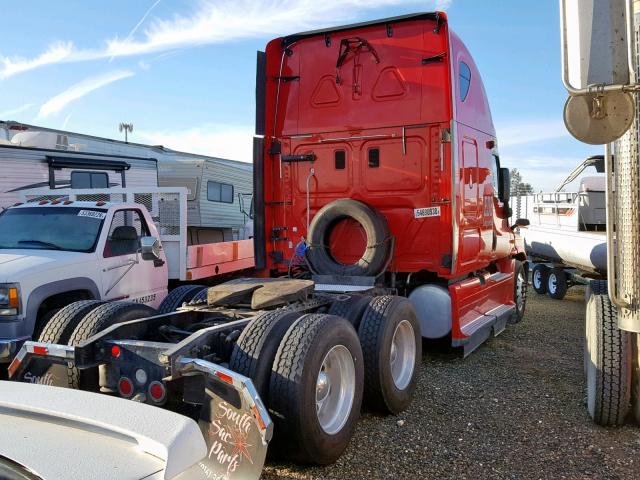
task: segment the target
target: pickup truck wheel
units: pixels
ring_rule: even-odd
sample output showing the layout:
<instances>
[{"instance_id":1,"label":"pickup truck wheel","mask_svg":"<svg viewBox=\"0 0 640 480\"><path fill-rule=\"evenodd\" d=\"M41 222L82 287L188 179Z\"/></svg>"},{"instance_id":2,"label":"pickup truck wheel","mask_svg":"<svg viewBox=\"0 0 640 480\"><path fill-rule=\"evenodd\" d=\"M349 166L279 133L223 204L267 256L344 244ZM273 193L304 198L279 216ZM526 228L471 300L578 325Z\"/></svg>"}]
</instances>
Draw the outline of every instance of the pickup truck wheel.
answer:
<instances>
[{"instance_id":1,"label":"pickup truck wheel","mask_svg":"<svg viewBox=\"0 0 640 480\"><path fill-rule=\"evenodd\" d=\"M617 310L610 300L607 293L592 293L587 297L585 340L584 348L588 413L595 423L604 426L616 426L624 423L630 407L632 372L632 351L631 334L619 329L617 323ZM602 290L597 286L590 292Z\"/></svg>"},{"instance_id":2,"label":"pickup truck wheel","mask_svg":"<svg viewBox=\"0 0 640 480\"><path fill-rule=\"evenodd\" d=\"M289 328L280 345L273 365L269 394L269 403L275 425L274 448L286 458L306 463L327 464L335 462L347 446L354 432L360 413L363 388L363 363L361 346L353 326L343 318L325 314L308 314L302 316Z\"/></svg>"},{"instance_id":3,"label":"pickup truck wheel","mask_svg":"<svg viewBox=\"0 0 640 480\"><path fill-rule=\"evenodd\" d=\"M361 321L363 314L372 298L370 297L355 295L343 300L340 299L335 301L331 306L328 312L328 314L339 316L348 320L354 327L357 330Z\"/></svg>"},{"instance_id":4,"label":"pickup truck wheel","mask_svg":"<svg viewBox=\"0 0 640 480\"><path fill-rule=\"evenodd\" d=\"M364 397L366 406L374 410L396 414L401 412L409 406L416 387L421 358L422 342L418 320L413 306L408 299L397 296L386 295L376 297L371 300L363 316L358 333L363 351L365 370Z\"/></svg>"},{"instance_id":5,"label":"pickup truck wheel","mask_svg":"<svg viewBox=\"0 0 640 480\"><path fill-rule=\"evenodd\" d=\"M158 314L164 314L176 311L183 303L191 301L200 291L206 287L202 285L183 285L177 287L169 292L158 308Z\"/></svg>"},{"instance_id":6,"label":"pickup truck wheel","mask_svg":"<svg viewBox=\"0 0 640 480\"><path fill-rule=\"evenodd\" d=\"M558 300L562 300L565 296L568 290L567 275L563 269L554 267L549 270L547 277L547 292L551 298Z\"/></svg>"},{"instance_id":7,"label":"pickup truck wheel","mask_svg":"<svg viewBox=\"0 0 640 480\"><path fill-rule=\"evenodd\" d=\"M262 399L267 399L272 367L278 348L284 336L293 323L300 317L300 313L276 310L261 314L251 321L242 332L233 348L229 365L231 369L251 379L257 391Z\"/></svg>"},{"instance_id":8,"label":"pickup truck wheel","mask_svg":"<svg viewBox=\"0 0 640 480\"><path fill-rule=\"evenodd\" d=\"M535 292L542 295L547 293L547 280L549 269L546 265L542 264L537 264L533 267L532 274L532 285Z\"/></svg>"},{"instance_id":9,"label":"pickup truck wheel","mask_svg":"<svg viewBox=\"0 0 640 480\"><path fill-rule=\"evenodd\" d=\"M45 325L38 337L36 341L66 345L71 335L81 320L94 309L106 302L98 300L82 300L70 304L64 307L55 313Z\"/></svg>"},{"instance_id":10,"label":"pickup truck wheel","mask_svg":"<svg viewBox=\"0 0 640 480\"><path fill-rule=\"evenodd\" d=\"M70 337L68 344L73 346L81 343L107 328L115 324L155 315L157 312L152 308L146 305L132 302L121 302L109 302L99 306L91 311L80 321ZM99 390L98 381L98 372L97 368L84 369L82 371L74 367L68 367L68 379L70 388L95 391Z\"/></svg>"}]
</instances>

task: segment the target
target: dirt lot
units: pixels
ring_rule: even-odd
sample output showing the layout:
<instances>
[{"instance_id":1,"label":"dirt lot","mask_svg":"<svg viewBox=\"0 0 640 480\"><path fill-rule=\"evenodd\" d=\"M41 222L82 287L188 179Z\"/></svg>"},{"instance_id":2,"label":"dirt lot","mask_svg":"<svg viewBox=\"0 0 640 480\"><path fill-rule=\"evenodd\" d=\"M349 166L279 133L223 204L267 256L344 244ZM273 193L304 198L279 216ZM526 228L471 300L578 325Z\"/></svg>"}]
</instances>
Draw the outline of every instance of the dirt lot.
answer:
<instances>
[{"instance_id":1,"label":"dirt lot","mask_svg":"<svg viewBox=\"0 0 640 480\"><path fill-rule=\"evenodd\" d=\"M464 360L451 353L429 353L424 356L421 378L415 400L409 410L397 417L380 417L365 413L349 448L336 464L325 468L305 468L282 464L269 464L265 470L264 479L307 479L438 478L474 479L485 478L580 479L589 478L640 479L640 428L632 425L618 429L605 429L591 424L584 406L582 364L583 290L574 287L562 302L531 293L524 323L509 328L500 336L492 339Z\"/></svg>"}]
</instances>

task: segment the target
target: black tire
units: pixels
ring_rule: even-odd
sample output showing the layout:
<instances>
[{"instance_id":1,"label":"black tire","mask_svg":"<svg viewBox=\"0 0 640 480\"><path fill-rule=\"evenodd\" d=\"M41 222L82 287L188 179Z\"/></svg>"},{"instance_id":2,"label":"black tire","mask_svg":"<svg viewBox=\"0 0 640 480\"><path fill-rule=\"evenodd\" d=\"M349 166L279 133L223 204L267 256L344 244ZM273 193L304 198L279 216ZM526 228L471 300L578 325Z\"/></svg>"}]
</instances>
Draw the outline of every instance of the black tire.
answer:
<instances>
[{"instance_id":1,"label":"black tire","mask_svg":"<svg viewBox=\"0 0 640 480\"><path fill-rule=\"evenodd\" d=\"M363 387L363 363L362 352L357 335L352 325L343 318L325 314L307 314L299 318L287 332L280 345L273 365L269 393L269 405L275 425L275 435L272 446L288 460L325 465L335 462L347 446L355 430L361 407ZM344 346L352 357L354 369L354 394L350 409L341 428L333 434L329 434L322 428L316 412L316 383L324 360L328 352L338 346Z\"/></svg>"},{"instance_id":2,"label":"black tire","mask_svg":"<svg viewBox=\"0 0 640 480\"><path fill-rule=\"evenodd\" d=\"M536 264L532 270L532 286L535 292L542 295L547 293L547 280L549 269L546 265L542 264Z\"/></svg>"},{"instance_id":3,"label":"black tire","mask_svg":"<svg viewBox=\"0 0 640 480\"><path fill-rule=\"evenodd\" d=\"M204 287L199 291L194 295L194 296L189 302L190 305L193 305L207 303L208 293L208 287Z\"/></svg>"},{"instance_id":4,"label":"black tire","mask_svg":"<svg viewBox=\"0 0 640 480\"><path fill-rule=\"evenodd\" d=\"M293 323L300 317L300 313L278 310L262 313L251 321L242 332L233 348L229 365L231 369L251 379L260 397L264 399L268 398L269 383L274 360L279 346L284 336Z\"/></svg>"},{"instance_id":5,"label":"black tire","mask_svg":"<svg viewBox=\"0 0 640 480\"><path fill-rule=\"evenodd\" d=\"M318 211L311 222L308 234L310 244L307 254L310 264L317 273L330 275L369 276L379 274L384 266L389 248L389 230L385 217L374 209L361 202L350 199L338 199L326 205ZM362 257L355 263L351 265L345 265L337 261L331 254L329 246L329 239L333 229L337 222L346 218L351 218L359 223L365 231L367 238L367 247Z\"/></svg>"},{"instance_id":6,"label":"black tire","mask_svg":"<svg viewBox=\"0 0 640 480\"><path fill-rule=\"evenodd\" d=\"M364 396L366 406L375 410L397 414L406 409L411 403L417 383L420 368L422 343L419 323L413 306L409 300L403 297L386 295L373 298L370 302L363 316L358 333L363 352L365 371ZM397 387L394 381L390 362L393 337L400 323L404 320L408 321L411 326L415 343L415 357L410 379L406 385L401 388Z\"/></svg>"},{"instance_id":7,"label":"black tire","mask_svg":"<svg viewBox=\"0 0 640 480\"><path fill-rule=\"evenodd\" d=\"M594 422L603 426L617 426L623 424L629 412L630 407L632 382L632 338L630 333L620 330L617 324L617 311L606 293L592 293L587 300L585 338L584 349L587 398L587 409ZM596 285L596 290L601 291L600 285Z\"/></svg>"},{"instance_id":8,"label":"black tire","mask_svg":"<svg viewBox=\"0 0 640 480\"><path fill-rule=\"evenodd\" d=\"M525 313L527 300L528 288L528 281L527 268L526 264L517 260L515 261L514 278L514 292L515 310L509 319L509 324L516 324L522 321Z\"/></svg>"},{"instance_id":9,"label":"black tire","mask_svg":"<svg viewBox=\"0 0 640 480\"><path fill-rule=\"evenodd\" d=\"M339 316L345 318L353 325L356 330L358 329L363 315L371 299L371 297L356 295L343 299L336 300L331 306L328 312L328 314Z\"/></svg>"},{"instance_id":10,"label":"black tire","mask_svg":"<svg viewBox=\"0 0 640 480\"><path fill-rule=\"evenodd\" d=\"M207 287L200 285L183 285L177 287L169 292L158 308L158 314L164 314L173 312L177 310L177 308L181 307L183 303L191 301L200 291Z\"/></svg>"},{"instance_id":11,"label":"black tire","mask_svg":"<svg viewBox=\"0 0 640 480\"><path fill-rule=\"evenodd\" d=\"M46 323L37 340L36 341L66 345L71 335L81 320L94 309L106 302L98 300L83 300L72 303L61 309Z\"/></svg>"},{"instance_id":12,"label":"black tire","mask_svg":"<svg viewBox=\"0 0 640 480\"><path fill-rule=\"evenodd\" d=\"M568 285L567 276L564 270L560 268L554 267L549 270L547 277L547 292L550 297L557 300L562 300L565 296L568 289Z\"/></svg>"},{"instance_id":13,"label":"black tire","mask_svg":"<svg viewBox=\"0 0 640 480\"><path fill-rule=\"evenodd\" d=\"M42 332L45 327L50 321L61 309L59 308L55 308L43 314L41 318L39 319L34 327L34 330L32 334L32 338L39 338Z\"/></svg>"},{"instance_id":14,"label":"black tire","mask_svg":"<svg viewBox=\"0 0 640 480\"><path fill-rule=\"evenodd\" d=\"M118 302L109 302L99 306L87 314L78 324L71 335L68 344L73 346L78 345L109 327L115 324L150 316L158 314L153 308L146 305L132 302ZM67 368L69 387L76 389L98 391L98 375L97 368L93 368L81 370L74 367Z\"/></svg>"}]
</instances>

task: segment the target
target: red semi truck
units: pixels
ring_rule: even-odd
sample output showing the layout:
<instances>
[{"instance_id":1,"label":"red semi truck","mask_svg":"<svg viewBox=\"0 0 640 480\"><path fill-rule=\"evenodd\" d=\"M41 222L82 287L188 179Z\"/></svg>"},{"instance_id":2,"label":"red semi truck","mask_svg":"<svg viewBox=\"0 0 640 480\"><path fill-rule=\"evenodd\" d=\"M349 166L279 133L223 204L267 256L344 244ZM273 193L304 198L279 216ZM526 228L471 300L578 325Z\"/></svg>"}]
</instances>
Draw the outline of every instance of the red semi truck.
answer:
<instances>
[{"instance_id":1,"label":"red semi truck","mask_svg":"<svg viewBox=\"0 0 640 480\"><path fill-rule=\"evenodd\" d=\"M223 478L246 478L259 472L274 431L273 450L289 459L322 464L335 461L351 439L362 404L379 411L397 413L410 405L421 365L421 338L447 338L467 354L489 336L522 319L526 300L526 266L524 250L509 223L509 171L500 166L495 133L482 81L470 53L449 27L444 12L417 14L293 35L272 40L258 57L255 156L255 259L260 276L235 280L208 289L206 301L192 302L173 313L157 315L125 302L107 304L88 311L70 310L64 315L70 329L82 330L84 341L74 346L26 342L8 369L12 377L96 390L184 411L198 419ZM143 258L155 255L153 249L142 247Z\"/></svg>"}]
</instances>

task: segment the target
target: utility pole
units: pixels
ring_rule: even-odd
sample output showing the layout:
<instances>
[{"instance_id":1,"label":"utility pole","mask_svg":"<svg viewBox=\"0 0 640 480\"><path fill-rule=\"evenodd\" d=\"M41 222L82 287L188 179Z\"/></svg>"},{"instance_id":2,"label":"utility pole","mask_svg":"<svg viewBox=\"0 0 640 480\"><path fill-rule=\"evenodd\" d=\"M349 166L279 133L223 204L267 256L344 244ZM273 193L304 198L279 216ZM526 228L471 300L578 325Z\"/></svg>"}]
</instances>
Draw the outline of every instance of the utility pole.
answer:
<instances>
[{"instance_id":1,"label":"utility pole","mask_svg":"<svg viewBox=\"0 0 640 480\"><path fill-rule=\"evenodd\" d=\"M131 123L124 123L124 122L119 124L119 131L122 132L124 131L125 135L125 142L128 143L128 133L132 132L133 130L133 124Z\"/></svg>"}]
</instances>

